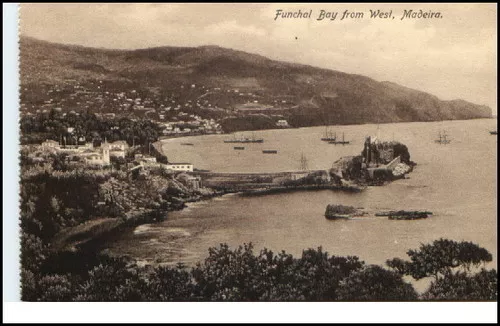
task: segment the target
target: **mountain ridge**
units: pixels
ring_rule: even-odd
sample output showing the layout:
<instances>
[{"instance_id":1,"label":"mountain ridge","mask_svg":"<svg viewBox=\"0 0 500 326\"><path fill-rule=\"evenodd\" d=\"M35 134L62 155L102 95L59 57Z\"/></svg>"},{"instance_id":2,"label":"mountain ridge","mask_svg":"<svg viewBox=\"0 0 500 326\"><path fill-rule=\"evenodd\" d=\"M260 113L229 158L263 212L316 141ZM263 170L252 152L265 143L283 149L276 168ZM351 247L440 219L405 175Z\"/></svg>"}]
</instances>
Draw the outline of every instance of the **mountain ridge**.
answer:
<instances>
[{"instance_id":1,"label":"mountain ridge","mask_svg":"<svg viewBox=\"0 0 500 326\"><path fill-rule=\"evenodd\" d=\"M257 101L264 106L280 109L281 116L289 120L292 126L298 127L328 123L341 124L422 121L486 118L493 116L491 108L459 99L445 101L429 93L413 89L388 81L380 82L366 76L295 63L273 60L261 55L213 45L194 47L176 47L164 46L132 50L94 48L77 45L62 44L39 40L31 37L20 36L21 58L20 62L21 84L32 93L42 85L58 85L74 79L77 83L92 80L102 80L116 84L126 90L132 87L157 87L168 92L176 92L181 85L200 84L209 89L237 90L249 94L253 94L254 98L230 96L221 92L211 95L210 104L233 112L224 118L242 115L236 108L246 103ZM181 100L194 101L195 97L189 99L184 94ZM264 108L261 113L267 114Z\"/></svg>"}]
</instances>

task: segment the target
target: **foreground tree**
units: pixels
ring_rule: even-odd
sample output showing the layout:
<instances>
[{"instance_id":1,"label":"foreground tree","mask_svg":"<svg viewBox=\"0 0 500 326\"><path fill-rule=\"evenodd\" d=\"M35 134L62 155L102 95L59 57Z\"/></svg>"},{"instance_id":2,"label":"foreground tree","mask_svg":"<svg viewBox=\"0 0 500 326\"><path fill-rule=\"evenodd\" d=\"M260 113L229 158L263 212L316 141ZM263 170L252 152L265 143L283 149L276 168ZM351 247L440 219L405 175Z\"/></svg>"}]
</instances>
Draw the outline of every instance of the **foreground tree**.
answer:
<instances>
[{"instance_id":1,"label":"foreground tree","mask_svg":"<svg viewBox=\"0 0 500 326\"><path fill-rule=\"evenodd\" d=\"M253 244L245 244L232 251L227 244L222 244L217 248L209 248L209 255L205 260L203 264L199 264L193 269L192 274L197 284L196 291L197 296L213 301L251 301L258 300L261 294L261 290L256 283L258 280L257 275L259 274L257 257L253 253Z\"/></svg>"},{"instance_id":2,"label":"foreground tree","mask_svg":"<svg viewBox=\"0 0 500 326\"><path fill-rule=\"evenodd\" d=\"M95 267L88 272L87 279L80 285L74 300L79 301L147 301L152 294L148 292L144 277L141 274L141 269L134 266L128 266L125 261L118 259L109 259L108 261Z\"/></svg>"},{"instance_id":3,"label":"foreground tree","mask_svg":"<svg viewBox=\"0 0 500 326\"><path fill-rule=\"evenodd\" d=\"M297 287L303 295L305 301L332 301L337 300L337 290L341 281L355 272L360 270L364 265L364 261L359 261L358 257L352 256L344 257L330 256L319 247L317 250L311 249L304 250L302 256L297 262L297 268L295 272L295 280Z\"/></svg>"},{"instance_id":4,"label":"foreground tree","mask_svg":"<svg viewBox=\"0 0 500 326\"><path fill-rule=\"evenodd\" d=\"M410 258L410 262L397 258L387 261L388 266L403 274L410 275L417 280L423 278L433 276L436 280L440 277L451 275L456 268L462 268L465 272L469 273L472 267L477 267L482 264L492 261L492 255L485 249L471 242L457 242L452 240L442 239L436 240L431 244L422 244L418 250L409 250L407 253Z\"/></svg>"},{"instance_id":5,"label":"foreground tree","mask_svg":"<svg viewBox=\"0 0 500 326\"><path fill-rule=\"evenodd\" d=\"M156 268L152 274L148 278L147 286L149 295L147 299L150 301L183 301L196 300L193 294L194 286L190 273L186 270L182 264L178 264L175 268L161 266Z\"/></svg>"},{"instance_id":6,"label":"foreground tree","mask_svg":"<svg viewBox=\"0 0 500 326\"><path fill-rule=\"evenodd\" d=\"M338 300L343 301L414 301L418 300L418 295L412 285L403 281L402 276L392 271L389 271L379 266L372 265L355 272L345 279L341 281L338 291Z\"/></svg>"},{"instance_id":7,"label":"foreground tree","mask_svg":"<svg viewBox=\"0 0 500 326\"><path fill-rule=\"evenodd\" d=\"M230 249L227 244L221 244L219 248L209 248L209 255L203 264L198 264L192 272L196 285L197 295L207 300L222 301L329 301L336 300L336 291L341 280L362 267L364 263L359 261L357 257L342 257L330 256L320 248L304 250L301 258L297 259L290 255L283 252L277 255L267 249L262 250L259 255L253 255L253 244L246 244L234 250Z\"/></svg>"},{"instance_id":8,"label":"foreground tree","mask_svg":"<svg viewBox=\"0 0 500 326\"><path fill-rule=\"evenodd\" d=\"M440 278L432 283L430 287L421 297L425 300L461 301L496 301L498 296L497 271L493 269L489 270L482 269L479 273L471 276L463 272L458 272L443 278Z\"/></svg>"},{"instance_id":9,"label":"foreground tree","mask_svg":"<svg viewBox=\"0 0 500 326\"><path fill-rule=\"evenodd\" d=\"M397 258L387 261L387 265L401 275L409 275L418 280L427 277L434 277L429 289L423 294L423 299L430 300L497 300L497 271L484 269L485 263L492 261L492 255L485 249L471 242L458 242L446 239L439 239L430 244L422 244L418 250L409 250L407 253L410 258L410 262ZM484 266L478 274L474 273L480 265Z\"/></svg>"}]
</instances>

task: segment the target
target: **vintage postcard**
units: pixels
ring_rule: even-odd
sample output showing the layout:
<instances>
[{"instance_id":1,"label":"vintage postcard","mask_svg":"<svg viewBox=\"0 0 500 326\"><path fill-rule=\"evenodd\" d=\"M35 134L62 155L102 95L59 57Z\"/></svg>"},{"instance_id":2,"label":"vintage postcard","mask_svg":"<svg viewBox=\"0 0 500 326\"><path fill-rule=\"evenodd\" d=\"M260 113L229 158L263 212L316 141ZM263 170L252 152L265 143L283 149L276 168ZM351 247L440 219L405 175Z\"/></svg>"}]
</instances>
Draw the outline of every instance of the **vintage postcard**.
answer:
<instances>
[{"instance_id":1,"label":"vintage postcard","mask_svg":"<svg viewBox=\"0 0 500 326\"><path fill-rule=\"evenodd\" d=\"M497 302L497 4L277 3L204 3L50 4L21 4L19 10L19 156L20 299L25 302L314 302L349 303L355 307L358 302Z\"/></svg>"}]
</instances>

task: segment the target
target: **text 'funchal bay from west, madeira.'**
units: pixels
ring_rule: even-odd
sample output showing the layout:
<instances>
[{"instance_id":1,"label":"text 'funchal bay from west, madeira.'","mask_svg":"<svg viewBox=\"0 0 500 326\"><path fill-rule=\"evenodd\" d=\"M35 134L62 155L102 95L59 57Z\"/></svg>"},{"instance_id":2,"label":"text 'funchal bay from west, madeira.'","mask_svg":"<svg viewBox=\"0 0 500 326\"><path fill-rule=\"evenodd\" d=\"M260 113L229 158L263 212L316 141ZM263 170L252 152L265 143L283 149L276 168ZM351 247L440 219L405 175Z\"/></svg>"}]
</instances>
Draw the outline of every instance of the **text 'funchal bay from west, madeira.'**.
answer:
<instances>
[{"instance_id":1,"label":"text 'funchal bay from west, madeira.'","mask_svg":"<svg viewBox=\"0 0 500 326\"><path fill-rule=\"evenodd\" d=\"M334 20L359 19L367 18L374 19L396 19L396 14L391 10L369 10L368 12L344 10L345 11L330 11L322 9L317 12L313 12L313 10L304 10L288 11L277 8L274 20L283 19L309 19L314 18L319 21L325 20L336 21ZM417 10L409 9L408 10L404 10L399 19L399 20L410 19L438 19L443 18L442 12L429 10L425 11L421 9Z\"/></svg>"}]
</instances>

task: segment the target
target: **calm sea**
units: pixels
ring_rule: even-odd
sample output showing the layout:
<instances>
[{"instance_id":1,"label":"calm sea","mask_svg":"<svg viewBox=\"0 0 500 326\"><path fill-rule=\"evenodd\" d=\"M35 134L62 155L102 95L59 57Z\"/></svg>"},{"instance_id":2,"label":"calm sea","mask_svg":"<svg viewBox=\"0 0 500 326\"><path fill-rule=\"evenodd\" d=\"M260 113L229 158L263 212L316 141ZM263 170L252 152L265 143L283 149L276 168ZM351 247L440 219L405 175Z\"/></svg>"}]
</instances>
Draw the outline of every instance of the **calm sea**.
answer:
<instances>
[{"instance_id":1,"label":"calm sea","mask_svg":"<svg viewBox=\"0 0 500 326\"><path fill-rule=\"evenodd\" d=\"M264 138L264 144L244 144L246 150L234 151L235 144L222 143L224 139L232 139L233 135L216 135L167 140L163 144L163 149L170 161L192 162L196 168L224 172L288 171L299 169L301 154L306 156L309 169L327 169L341 156L358 155L362 149L365 136L378 134L381 139L400 141L408 146L412 160L418 164L408 178L382 187L371 187L361 193L353 194L329 191L301 192L254 197L242 197L234 194L192 204L182 211L170 213L167 221L159 224L142 225L109 244L110 252L128 255L143 263L161 263L170 264L181 262L191 265L207 256L209 247L224 243L234 246L252 241L257 251L265 247L277 251L283 250L298 256L306 248L322 247L332 255L357 255L367 263L383 264L386 259L397 257L406 258L406 251L440 238L472 241L488 249L494 256L493 268L497 260L496 242L497 238L497 137L488 132L497 128L497 119L416 123L372 124L333 127L332 131L350 141L350 145L331 145L321 141L326 129L321 127L254 132L255 137ZM324 212L327 204L340 204L362 207L369 211L403 209L430 210L435 214L428 219L411 221L392 221L383 216L334 221L325 219ZM452 142L446 146L434 142L441 130L445 130ZM278 154L262 155L262 149L276 149ZM189 141L193 146L180 145ZM251 137L252 133L237 134Z\"/></svg>"}]
</instances>

